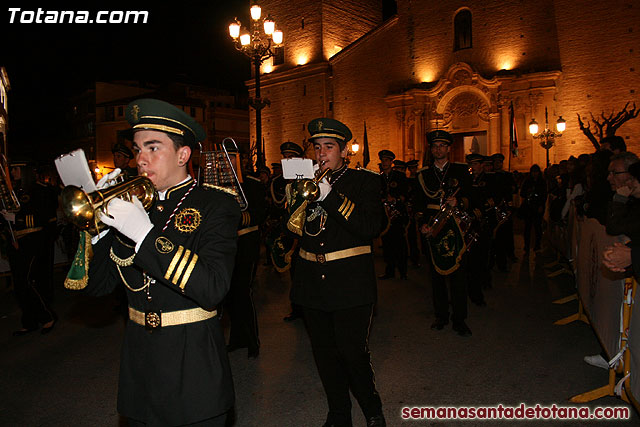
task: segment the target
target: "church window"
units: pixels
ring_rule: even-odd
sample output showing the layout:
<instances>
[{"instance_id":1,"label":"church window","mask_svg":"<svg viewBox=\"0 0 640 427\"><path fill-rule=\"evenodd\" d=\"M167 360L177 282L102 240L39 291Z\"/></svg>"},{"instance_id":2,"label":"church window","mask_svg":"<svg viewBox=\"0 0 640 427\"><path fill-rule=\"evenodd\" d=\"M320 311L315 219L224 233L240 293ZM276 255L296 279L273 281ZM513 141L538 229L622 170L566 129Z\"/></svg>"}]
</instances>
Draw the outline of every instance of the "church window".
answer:
<instances>
[{"instance_id":1,"label":"church window","mask_svg":"<svg viewBox=\"0 0 640 427\"><path fill-rule=\"evenodd\" d=\"M472 19L471 12L467 8L457 13L454 19L454 49L455 51L472 47Z\"/></svg>"},{"instance_id":2,"label":"church window","mask_svg":"<svg viewBox=\"0 0 640 427\"><path fill-rule=\"evenodd\" d=\"M274 55L273 58L273 65L279 65L284 64L284 47L275 47L273 50Z\"/></svg>"}]
</instances>

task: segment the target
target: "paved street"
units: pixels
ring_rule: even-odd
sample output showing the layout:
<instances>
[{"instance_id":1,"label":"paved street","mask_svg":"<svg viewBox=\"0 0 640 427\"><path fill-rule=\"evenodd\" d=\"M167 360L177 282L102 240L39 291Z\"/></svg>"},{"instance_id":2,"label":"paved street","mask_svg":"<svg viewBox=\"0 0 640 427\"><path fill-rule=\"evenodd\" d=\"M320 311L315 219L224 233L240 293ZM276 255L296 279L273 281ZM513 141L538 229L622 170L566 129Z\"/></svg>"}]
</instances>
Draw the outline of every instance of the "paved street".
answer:
<instances>
[{"instance_id":1,"label":"paved street","mask_svg":"<svg viewBox=\"0 0 640 427\"><path fill-rule=\"evenodd\" d=\"M373 363L388 425L402 426L401 407L408 406L518 405L523 402L530 405L568 405L567 397L605 385L607 378L606 371L586 365L582 356L599 353L600 347L590 327L581 323L554 327L553 321L577 311L576 301L560 306L550 303L573 292L572 284L566 275L547 280L543 266L551 260L551 253L533 254L513 266L509 273L493 272L494 288L485 292L488 307L481 308L470 305L468 323L473 332L471 338L461 338L448 327L441 331L430 330L433 314L430 288L425 267L410 269L408 281L390 280L379 282L379 303L370 338ZM52 333L45 336L35 333L20 338L12 337L11 332L19 327L19 312L11 294L4 292L6 285L0 282L3 291L0 295L0 426L113 426L126 425L116 412L117 377L123 320L114 310L115 301L110 297L94 299L59 288L54 306L61 318ZM247 360L246 351L238 350L230 355L236 388L235 426L321 426L326 416L326 404L302 322L284 323L281 318L288 313L289 277L261 266L255 285L262 348L258 360ZM548 425L565 426L639 424L640 418L631 408L632 420L628 422L551 421ZM438 421L412 421L409 425L492 425L496 423ZM628 406L619 398L609 397L593 402L589 406ZM354 401L354 425L364 426L363 416ZM383 273L382 258L377 254L377 271ZM523 422L505 421L500 425L516 425ZM60 283L65 271L56 269Z\"/></svg>"}]
</instances>

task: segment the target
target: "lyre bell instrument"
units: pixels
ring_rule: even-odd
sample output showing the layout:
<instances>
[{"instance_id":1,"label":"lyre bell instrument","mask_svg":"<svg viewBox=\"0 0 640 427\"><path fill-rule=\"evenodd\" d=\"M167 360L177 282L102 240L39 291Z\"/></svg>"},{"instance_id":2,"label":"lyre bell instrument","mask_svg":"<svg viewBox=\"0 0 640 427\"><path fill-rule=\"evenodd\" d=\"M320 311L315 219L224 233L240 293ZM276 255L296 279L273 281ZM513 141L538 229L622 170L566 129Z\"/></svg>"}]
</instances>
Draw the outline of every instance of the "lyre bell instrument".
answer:
<instances>
[{"instance_id":1,"label":"lyre bell instrument","mask_svg":"<svg viewBox=\"0 0 640 427\"><path fill-rule=\"evenodd\" d=\"M0 169L1 173L0 186L0 208L9 212L17 213L20 209L20 203L13 189L10 176L7 159L4 154L0 154Z\"/></svg>"},{"instance_id":2,"label":"lyre bell instrument","mask_svg":"<svg viewBox=\"0 0 640 427\"><path fill-rule=\"evenodd\" d=\"M200 159L198 175L198 181L202 184L216 187L232 194L238 203L243 212L248 208L248 201L240 184L242 181L242 174L239 162L239 156L234 156L235 163L230 158L229 153L226 147L226 143L229 142L233 144L233 149L237 154L238 150L236 142L230 136L223 140L221 144L214 144L214 151L200 151Z\"/></svg>"},{"instance_id":3,"label":"lyre bell instrument","mask_svg":"<svg viewBox=\"0 0 640 427\"><path fill-rule=\"evenodd\" d=\"M70 222L81 230L86 231L95 236L107 226L99 221L98 209L108 216L107 204L114 198L121 198L130 202L134 196L138 198L146 210L150 209L157 195L154 185L148 177L141 175L107 188L87 193L77 186L69 185L64 188L61 194L63 212Z\"/></svg>"},{"instance_id":4,"label":"lyre bell instrument","mask_svg":"<svg viewBox=\"0 0 640 427\"><path fill-rule=\"evenodd\" d=\"M316 173L316 177L312 178L308 178L296 180L294 184L294 187L297 192L299 196L306 200L311 202L316 200L320 197L320 193L319 182L326 178L330 178L332 171L329 167L320 173L321 169L320 167ZM321 166L325 164L326 160L321 163Z\"/></svg>"}]
</instances>

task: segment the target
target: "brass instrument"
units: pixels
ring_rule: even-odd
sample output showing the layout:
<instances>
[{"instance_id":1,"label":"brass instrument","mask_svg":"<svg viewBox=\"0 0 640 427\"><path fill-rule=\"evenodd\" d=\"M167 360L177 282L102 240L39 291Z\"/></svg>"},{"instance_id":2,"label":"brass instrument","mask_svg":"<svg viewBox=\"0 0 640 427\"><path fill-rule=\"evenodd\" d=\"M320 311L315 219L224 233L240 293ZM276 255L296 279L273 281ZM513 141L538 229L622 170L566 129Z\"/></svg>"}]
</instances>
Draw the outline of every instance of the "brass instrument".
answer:
<instances>
[{"instance_id":1,"label":"brass instrument","mask_svg":"<svg viewBox=\"0 0 640 427\"><path fill-rule=\"evenodd\" d=\"M131 202L133 195L139 199L146 210L150 209L156 197L155 188L151 180L144 175L140 175L129 180L104 189L95 191L88 194L78 187L71 185L65 187L61 195L63 212L70 222L80 229L96 235L107 226L100 222L97 213L98 209L108 215L107 205L113 198L121 198Z\"/></svg>"},{"instance_id":2,"label":"brass instrument","mask_svg":"<svg viewBox=\"0 0 640 427\"><path fill-rule=\"evenodd\" d=\"M0 181L0 198L1 208L8 212L17 213L21 208L20 203L13 189L6 156L4 154L0 154L0 167L2 178ZM17 245L17 240L10 221L6 221L11 238L14 245Z\"/></svg>"},{"instance_id":3,"label":"brass instrument","mask_svg":"<svg viewBox=\"0 0 640 427\"><path fill-rule=\"evenodd\" d=\"M0 169L1 173L0 186L0 198L1 208L8 212L17 213L20 209L20 204L12 186L8 166L8 162L4 154L0 154Z\"/></svg>"},{"instance_id":4,"label":"brass instrument","mask_svg":"<svg viewBox=\"0 0 640 427\"><path fill-rule=\"evenodd\" d=\"M239 155L235 159L235 165L233 165L226 146L227 141L233 143L234 152L238 152L238 148L236 142L230 137L226 137L215 151L200 151L200 158L198 174L198 180L202 185L215 187L231 194L235 197L240 206L241 210L244 211L248 208L248 201L240 184L242 180L241 168L239 166Z\"/></svg>"},{"instance_id":5,"label":"brass instrument","mask_svg":"<svg viewBox=\"0 0 640 427\"><path fill-rule=\"evenodd\" d=\"M320 189L318 183L326 177L330 177L332 172L328 167L325 171L321 172L319 168L317 172L316 171L317 176L312 179L307 178L295 181L294 186L295 190L299 196L306 200L311 202L317 200L320 196ZM323 161L321 166L325 164L326 161Z\"/></svg>"}]
</instances>

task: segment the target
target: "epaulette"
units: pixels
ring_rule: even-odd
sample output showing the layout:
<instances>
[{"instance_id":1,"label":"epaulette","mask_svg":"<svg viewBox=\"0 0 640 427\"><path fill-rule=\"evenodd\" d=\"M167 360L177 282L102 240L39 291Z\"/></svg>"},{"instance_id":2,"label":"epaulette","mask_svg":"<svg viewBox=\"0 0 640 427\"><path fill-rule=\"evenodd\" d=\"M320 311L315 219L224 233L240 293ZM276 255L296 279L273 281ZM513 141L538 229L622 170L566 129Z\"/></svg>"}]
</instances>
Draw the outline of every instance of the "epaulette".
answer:
<instances>
[{"instance_id":1,"label":"epaulette","mask_svg":"<svg viewBox=\"0 0 640 427\"><path fill-rule=\"evenodd\" d=\"M372 170L365 168L360 168L356 170L358 170L365 171L378 176L380 175L380 173L373 170Z\"/></svg>"},{"instance_id":2,"label":"epaulette","mask_svg":"<svg viewBox=\"0 0 640 427\"><path fill-rule=\"evenodd\" d=\"M236 192L228 188L211 184L205 183L201 185L206 189L212 189L224 192L235 197L238 196Z\"/></svg>"},{"instance_id":3,"label":"epaulette","mask_svg":"<svg viewBox=\"0 0 640 427\"><path fill-rule=\"evenodd\" d=\"M260 179L251 175L246 175L245 177L252 180L259 182L261 182Z\"/></svg>"}]
</instances>

